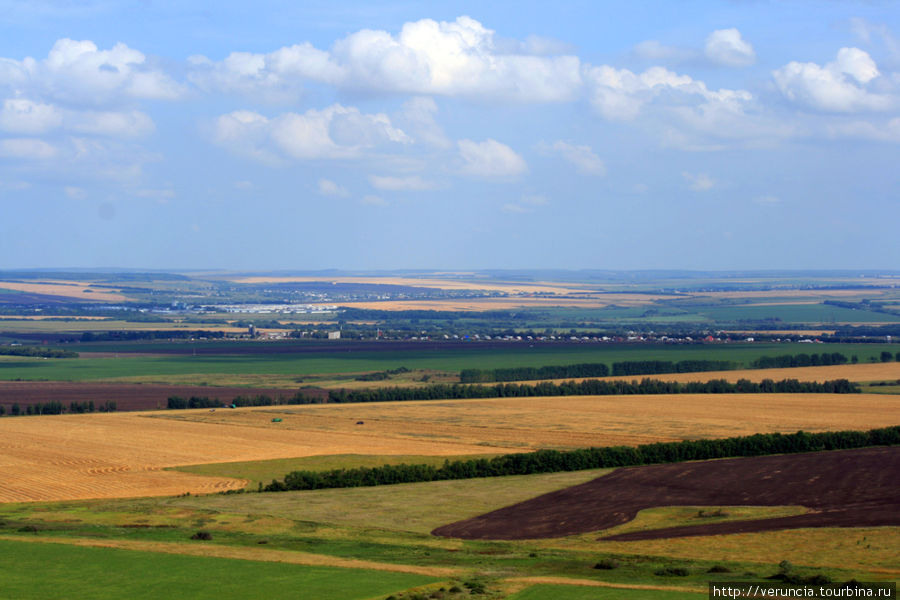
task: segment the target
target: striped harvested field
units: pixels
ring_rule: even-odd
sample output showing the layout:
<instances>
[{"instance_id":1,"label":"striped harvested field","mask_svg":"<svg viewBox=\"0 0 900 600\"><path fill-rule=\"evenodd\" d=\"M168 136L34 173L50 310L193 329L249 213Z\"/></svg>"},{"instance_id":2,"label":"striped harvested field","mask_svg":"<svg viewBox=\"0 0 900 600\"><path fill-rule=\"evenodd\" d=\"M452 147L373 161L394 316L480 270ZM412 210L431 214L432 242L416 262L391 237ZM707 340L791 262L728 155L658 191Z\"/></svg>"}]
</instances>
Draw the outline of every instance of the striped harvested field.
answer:
<instances>
[{"instance_id":1,"label":"striped harvested field","mask_svg":"<svg viewBox=\"0 0 900 600\"><path fill-rule=\"evenodd\" d=\"M0 502L173 495L185 493L208 493L243 487L242 480L207 477L162 470L167 467L214 462L259 460L328 454L392 454L447 455L485 453L485 446L446 443L420 438L398 439L354 432L340 432L314 428L286 430L266 421L271 427L266 430L238 424L213 424L175 419L153 418L141 413L112 413L8 418L0 419ZM515 450L502 448L498 452Z\"/></svg>"},{"instance_id":2,"label":"striped harvested field","mask_svg":"<svg viewBox=\"0 0 900 600\"><path fill-rule=\"evenodd\" d=\"M516 398L337 405L284 406L210 411L206 410L0 418L0 502L112 497L133 497L215 492L242 487L242 480L206 477L162 470L173 466L337 454L421 455L444 456L515 452L535 449L637 444L691 438L714 438L774 431L786 432L873 428L895 424L900 410L900 395L760 394L684 395Z\"/></svg>"}]
</instances>

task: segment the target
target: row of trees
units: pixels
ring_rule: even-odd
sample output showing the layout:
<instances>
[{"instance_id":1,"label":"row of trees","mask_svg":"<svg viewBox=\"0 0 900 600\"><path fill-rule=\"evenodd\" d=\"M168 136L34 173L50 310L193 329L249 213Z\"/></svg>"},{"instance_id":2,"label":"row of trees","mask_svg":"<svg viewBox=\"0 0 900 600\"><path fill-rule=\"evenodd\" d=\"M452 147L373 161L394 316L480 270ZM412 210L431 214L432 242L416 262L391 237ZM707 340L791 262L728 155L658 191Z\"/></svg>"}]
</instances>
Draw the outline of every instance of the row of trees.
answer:
<instances>
[{"instance_id":1,"label":"row of trees","mask_svg":"<svg viewBox=\"0 0 900 600\"><path fill-rule=\"evenodd\" d=\"M580 449L571 451L542 450L530 453L504 455L490 459L447 461L440 467L429 465L388 465L372 468L339 469L327 471L294 471L262 488L262 492L385 485L390 484L556 472L644 465L685 461L844 449L900 444L900 426L865 431L846 431L815 433L800 432L785 435L777 433L719 439L647 444L635 447L622 446Z\"/></svg>"},{"instance_id":2,"label":"row of trees","mask_svg":"<svg viewBox=\"0 0 900 600\"><path fill-rule=\"evenodd\" d=\"M45 403L38 403L25 405L24 408L17 403L13 403L8 409L4 405L0 405L0 416L22 416L39 415L62 414L66 412L73 414L100 412L114 412L118 409L115 401L107 401L101 404L95 406L94 401L80 402L71 402L68 407L57 401L52 401Z\"/></svg>"},{"instance_id":3,"label":"row of trees","mask_svg":"<svg viewBox=\"0 0 900 600\"><path fill-rule=\"evenodd\" d=\"M715 371L736 369L739 365L730 361L696 360L685 360L680 362L662 361L630 361L614 363L612 367L612 375L617 376L694 372Z\"/></svg>"},{"instance_id":4,"label":"row of trees","mask_svg":"<svg viewBox=\"0 0 900 600\"><path fill-rule=\"evenodd\" d=\"M460 382L465 383L480 383L548 379L578 378L587 377L604 377L610 374L609 368L606 364L598 363L584 363L580 364L533 367L503 368L483 370L479 369L463 369L460 373Z\"/></svg>"},{"instance_id":5,"label":"row of trees","mask_svg":"<svg viewBox=\"0 0 900 600\"><path fill-rule=\"evenodd\" d=\"M645 378L640 381L615 381L591 379L578 382L571 381L562 383L542 382L531 385L506 383L492 386L455 384L435 384L423 387L391 387L355 390L329 390L328 402L345 403L509 397L607 395L658 394L678 394L683 393L706 394L739 393L860 393L859 386L845 379L822 382L799 381L795 379L776 381L766 379L758 383L743 379L733 383L721 379L704 382L669 382Z\"/></svg>"},{"instance_id":6,"label":"row of trees","mask_svg":"<svg viewBox=\"0 0 900 600\"><path fill-rule=\"evenodd\" d=\"M707 360L696 359L675 362L656 360L613 362L612 368L602 363L587 363L567 365L488 369L463 369L460 373L460 382L465 383L480 383L592 377L645 375L673 373L702 372L732 370L740 368L741 364L731 361ZM848 357L838 352L831 353L764 356L750 362L750 368L757 369L837 365L848 363ZM882 362L893 360L893 355L889 352L882 352Z\"/></svg>"},{"instance_id":7,"label":"row of trees","mask_svg":"<svg viewBox=\"0 0 900 600\"><path fill-rule=\"evenodd\" d=\"M843 353L833 352L835 353L806 354L771 356L764 356L754 360L751 364L751 368L757 369L802 367L813 366L824 366L846 364L849 360Z\"/></svg>"},{"instance_id":8,"label":"row of trees","mask_svg":"<svg viewBox=\"0 0 900 600\"><path fill-rule=\"evenodd\" d=\"M167 409L176 409L218 408L227 407L250 407L284 405L293 405L319 403L323 402L323 397L309 394L299 391L294 396L273 398L263 394L251 396L238 396L229 401L222 401L217 398L191 396L187 399L179 396L172 396L167 399Z\"/></svg>"},{"instance_id":9,"label":"row of trees","mask_svg":"<svg viewBox=\"0 0 900 600\"><path fill-rule=\"evenodd\" d=\"M59 349L34 346L0 346L0 355L48 358L76 358L79 356L77 352Z\"/></svg>"}]
</instances>

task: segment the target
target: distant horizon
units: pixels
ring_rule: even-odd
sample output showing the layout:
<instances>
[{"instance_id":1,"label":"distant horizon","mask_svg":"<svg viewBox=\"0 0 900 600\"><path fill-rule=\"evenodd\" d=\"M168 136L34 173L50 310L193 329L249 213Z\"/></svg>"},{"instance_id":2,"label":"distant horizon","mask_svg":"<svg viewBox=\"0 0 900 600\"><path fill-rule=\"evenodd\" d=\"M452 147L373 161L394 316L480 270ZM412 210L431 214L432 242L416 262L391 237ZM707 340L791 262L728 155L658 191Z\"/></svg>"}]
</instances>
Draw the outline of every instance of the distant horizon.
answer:
<instances>
[{"instance_id":1,"label":"distant horizon","mask_svg":"<svg viewBox=\"0 0 900 600\"><path fill-rule=\"evenodd\" d=\"M313 269L248 269L214 268L82 267L0 267L0 275L7 273L70 273L133 274L144 273L167 274L213 273L232 274L254 274L278 276L314 276L318 275L373 276L402 273L434 275L464 275L468 273L483 275L496 274L556 274L639 274L651 276L660 276L680 274L689 275L750 276L791 276L807 274L842 277L863 276L881 276L900 277L900 269L861 268L857 269L838 268L786 269L773 268L747 269L667 269L663 268L631 269L611 269L515 268L414 269L410 268L382 269L353 269L335 268Z\"/></svg>"}]
</instances>

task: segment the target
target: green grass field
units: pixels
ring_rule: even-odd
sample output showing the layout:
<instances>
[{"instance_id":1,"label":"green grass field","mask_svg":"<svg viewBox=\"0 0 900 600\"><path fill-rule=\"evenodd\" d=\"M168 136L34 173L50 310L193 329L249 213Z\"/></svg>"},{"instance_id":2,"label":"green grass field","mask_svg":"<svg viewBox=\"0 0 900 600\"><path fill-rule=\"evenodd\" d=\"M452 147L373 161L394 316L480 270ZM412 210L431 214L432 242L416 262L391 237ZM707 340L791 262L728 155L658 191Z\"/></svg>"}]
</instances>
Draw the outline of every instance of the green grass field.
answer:
<instances>
[{"instance_id":1,"label":"green grass field","mask_svg":"<svg viewBox=\"0 0 900 600\"><path fill-rule=\"evenodd\" d=\"M385 465L414 464L442 465L448 458L443 456L409 455L326 455L297 458L194 465L172 468L178 471L210 476L229 477L249 480L246 489L255 490L259 483L267 484L274 479L283 479L288 472L301 470L320 471L365 467L371 468ZM491 454L481 455L460 455L452 457L452 460L463 460L492 457L497 455Z\"/></svg>"},{"instance_id":2,"label":"green grass field","mask_svg":"<svg viewBox=\"0 0 900 600\"><path fill-rule=\"evenodd\" d=\"M157 600L161 599L220 600L258 598L293 600L299 598L342 600L365 599L397 592L439 580L426 576L382 571L298 565L106 548L80 547L66 544L38 543L0 540L0 555L6 558L0 565L0 597L18 600L69 600L78 599L105 600Z\"/></svg>"},{"instance_id":3,"label":"green grass field","mask_svg":"<svg viewBox=\"0 0 900 600\"><path fill-rule=\"evenodd\" d=\"M610 363L633 360L666 360L675 361L693 359L728 360L746 364L761 356L807 353L839 352L849 356L856 355L860 362L868 362L885 350L895 353L899 347L895 344L858 344L736 343L725 345L668 346L628 345L588 345L532 346L517 344L504 348L480 348L475 344L470 348L455 350L414 349L382 352L354 350L352 343L343 347L348 351L295 354L214 354L154 356L127 356L100 358L48 359L0 357L0 379L85 381L103 379L153 378L164 382L168 376L177 377L180 384L190 381L214 384L232 374L289 376L295 379L309 374L354 373L386 370L401 367L456 372L465 368L491 369L507 367L557 365L596 362ZM151 352L153 345L144 346L146 352ZM78 350L79 346L66 346Z\"/></svg>"}]
</instances>

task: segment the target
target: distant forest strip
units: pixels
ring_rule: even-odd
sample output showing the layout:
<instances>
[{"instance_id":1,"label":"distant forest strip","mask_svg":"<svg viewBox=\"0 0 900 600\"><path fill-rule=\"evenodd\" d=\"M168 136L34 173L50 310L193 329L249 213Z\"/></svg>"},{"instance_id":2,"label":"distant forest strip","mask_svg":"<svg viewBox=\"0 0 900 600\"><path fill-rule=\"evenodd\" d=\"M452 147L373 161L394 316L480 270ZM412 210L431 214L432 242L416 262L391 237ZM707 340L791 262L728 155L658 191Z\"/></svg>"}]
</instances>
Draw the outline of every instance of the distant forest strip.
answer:
<instances>
[{"instance_id":1,"label":"distant forest strip","mask_svg":"<svg viewBox=\"0 0 900 600\"><path fill-rule=\"evenodd\" d=\"M260 491L280 491L371 486L444 480L479 478L633 466L699 460L847 449L900 444L900 425L866 431L849 431L784 434L775 433L709 440L689 440L677 442L647 444L634 447L621 446L579 449L570 451L541 450L531 453L509 454L487 459L474 459L451 462L447 460L443 466L401 464L370 468L338 469L320 472L310 471L289 472L282 481L274 480L267 486L260 485Z\"/></svg>"},{"instance_id":2,"label":"distant forest strip","mask_svg":"<svg viewBox=\"0 0 900 600\"><path fill-rule=\"evenodd\" d=\"M76 358L80 355L76 352L65 350L33 346L0 346L0 355L47 358Z\"/></svg>"},{"instance_id":3,"label":"distant forest strip","mask_svg":"<svg viewBox=\"0 0 900 600\"><path fill-rule=\"evenodd\" d=\"M459 384L435 384L423 387L392 387L355 390L329 390L328 403L348 403L486 398L557 396L661 394L718 394L741 393L861 393L861 387L845 379L817 382L799 381L795 379L776 381L765 379L757 383L742 378L734 383L721 379L704 382L667 382L646 378L639 382L615 381L590 379L577 382L572 381L559 383L542 382L531 385L506 383L491 386Z\"/></svg>"},{"instance_id":4,"label":"distant forest strip","mask_svg":"<svg viewBox=\"0 0 900 600\"><path fill-rule=\"evenodd\" d=\"M463 369L460 373L460 382L465 383L479 383L593 377L643 375L734 370L744 368L742 364L732 361L700 360L667 361L648 360L617 362L612 364L612 368L602 363L590 363L555 366L503 368L485 370L477 369ZM764 356L753 361L748 368L754 369L836 365L848 363L848 357L836 352L832 353Z\"/></svg>"}]
</instances>

